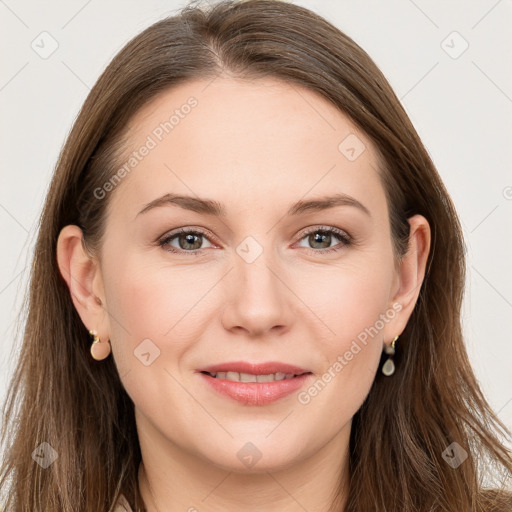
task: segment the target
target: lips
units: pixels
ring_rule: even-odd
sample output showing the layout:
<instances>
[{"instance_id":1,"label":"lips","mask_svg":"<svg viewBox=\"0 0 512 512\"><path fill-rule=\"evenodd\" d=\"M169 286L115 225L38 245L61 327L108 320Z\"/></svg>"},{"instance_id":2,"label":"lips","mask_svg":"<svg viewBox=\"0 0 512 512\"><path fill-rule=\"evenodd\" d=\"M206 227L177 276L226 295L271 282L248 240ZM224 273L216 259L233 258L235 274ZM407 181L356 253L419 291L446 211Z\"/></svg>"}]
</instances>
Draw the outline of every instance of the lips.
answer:
<instances>
[{"instance_id":1,"label":"lips","mask_svg":"<svg viewBox=\"0 0 512 512\"><path fill-rule=\"evenodd\" d=\"M295 376L301 375L306 373L310 373L309 370L296 366L279 362L252 363L243 361L236 361L234 362L227 362L209 366L198 369L197 371L215 374L222 372L232 372L256 375L264 375L281 373L285 374L292 374Z\"/></svg>"},{"instance_id":2,"label":"lips","mask_svg":"<svg viewBox=\"0 0 512 512\"><path fill-rule=\"evenodd\" d=\"M203 381L212 389L218 393L245 405L255 405L262 406L275 401L297 391L309 382L313 374L304 368L279 362L253 363L238 361L209 366L197 370Z\"/></svg>"}]
</instances>

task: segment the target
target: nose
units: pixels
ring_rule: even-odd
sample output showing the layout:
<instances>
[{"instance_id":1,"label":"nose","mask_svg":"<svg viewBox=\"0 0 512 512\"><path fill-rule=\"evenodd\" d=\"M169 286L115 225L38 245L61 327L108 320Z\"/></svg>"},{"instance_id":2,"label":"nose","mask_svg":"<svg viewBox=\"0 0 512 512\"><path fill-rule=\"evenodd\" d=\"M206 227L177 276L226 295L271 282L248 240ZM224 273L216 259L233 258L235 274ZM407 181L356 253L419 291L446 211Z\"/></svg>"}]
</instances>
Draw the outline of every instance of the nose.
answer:
<instances>
[{"instance_id":1,"label":"nose","mask_svg":"<svg viewBox=\"0 0 512 512\"><path fill-rule=\"evenodd\" d=\"M252 338L268 336L271 332L282 333L290 329L294 315L293 293L290 289L291 274L274 259L267 258L265 250L255 261L250 263L236 255L233 269L226 277L225 284L226 302L222 315L222 323L224 328L235 333L243 333Z\"/></svg>"}]
</instances>

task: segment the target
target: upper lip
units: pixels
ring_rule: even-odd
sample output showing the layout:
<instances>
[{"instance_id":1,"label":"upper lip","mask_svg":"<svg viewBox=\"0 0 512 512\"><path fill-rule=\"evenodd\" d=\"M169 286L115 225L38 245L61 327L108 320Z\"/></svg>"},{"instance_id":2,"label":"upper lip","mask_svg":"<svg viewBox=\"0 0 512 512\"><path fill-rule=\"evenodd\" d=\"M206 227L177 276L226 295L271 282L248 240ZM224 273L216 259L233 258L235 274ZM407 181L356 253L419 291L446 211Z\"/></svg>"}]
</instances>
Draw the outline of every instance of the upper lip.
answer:
<instances>
[{"instance_id":1,"label":"upper lip","mask_svg":"<svg viewBox=\"0 0 512 512\"><path fill-rule=\"evenodd\" d=\"M306 373L310 373L309 370L290 364L279 362L272 362L254 363L243 361L232 361L208 366L198 369L199 372L207 372L211 373L226 372L230 372L247 373L257 375L261 375L274 374L279 372L289 374L300 375Z\"/></svg>"}]
</instances>

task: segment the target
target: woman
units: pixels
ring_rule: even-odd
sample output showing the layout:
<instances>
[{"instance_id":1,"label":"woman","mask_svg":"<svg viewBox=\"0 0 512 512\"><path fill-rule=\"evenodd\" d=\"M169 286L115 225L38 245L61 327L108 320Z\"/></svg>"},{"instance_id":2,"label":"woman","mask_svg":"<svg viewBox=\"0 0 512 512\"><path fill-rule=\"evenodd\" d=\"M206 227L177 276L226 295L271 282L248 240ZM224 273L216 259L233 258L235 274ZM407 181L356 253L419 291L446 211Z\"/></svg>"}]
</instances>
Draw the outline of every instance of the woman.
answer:
<instances>
[{"instance_id":1,"label":"woman","mask_svg":"<svg viewBox=\"0 0 512 512\"><path fill-rule=\"evenodd\" d=\"M512 500L503 483L512 466L512 456L503 443L511 436L484 399L467 359L460 324L465 265L461 229L453 204L421 141L387 81L365 52L348 37L308 9L283 2L253 0L221 3L205 11L190 5L178 15L159 21L136 37L115 57L91 91L62 150L43 211L31 277L29 310L23 347L6 408L8 449L1 480L6 511L184 510L457 511L511 510Z\"/></svg>"}]
</instances>

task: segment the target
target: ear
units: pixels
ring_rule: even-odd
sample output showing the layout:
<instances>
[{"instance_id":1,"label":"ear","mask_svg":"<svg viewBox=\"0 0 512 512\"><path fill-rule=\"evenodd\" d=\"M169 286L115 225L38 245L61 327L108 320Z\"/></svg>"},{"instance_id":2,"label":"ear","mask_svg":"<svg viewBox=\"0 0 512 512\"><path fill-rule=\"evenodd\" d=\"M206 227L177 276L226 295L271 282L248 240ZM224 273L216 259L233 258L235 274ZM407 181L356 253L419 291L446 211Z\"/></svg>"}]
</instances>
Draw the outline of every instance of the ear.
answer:
<instances>
[{"instance_id":1,"label":"ear","mask_svg":"<svg viewBox=\"0 0 512 512\"><path fill-rule=\"evenodd\" d=\"M408 219L410 227L408 249L401 261L394 277L390 307L396 311L398 307L402 307L394 318L386 325L385 342L389 346L396 335L400 335L405 328L415 306L419 295L420 289L424 279L427 261L430 249L431 233L428 221L422 215L414 215Z\"/></svg>"},{"instance_id":2,"label":"ear","mask_svg":"<svg viewBox=\"0 0 512 512\"><path fill-rule=\"evenodd\" d=\"M110 332L102 279L101 270L98 262L84 249L82 229L75 225L68 225L61 230L57 243L57 260L60 272L67 284L74 305L85 326L89 330L96 330L101 341L108 340Z\"/></svg>"}]
</instances>

